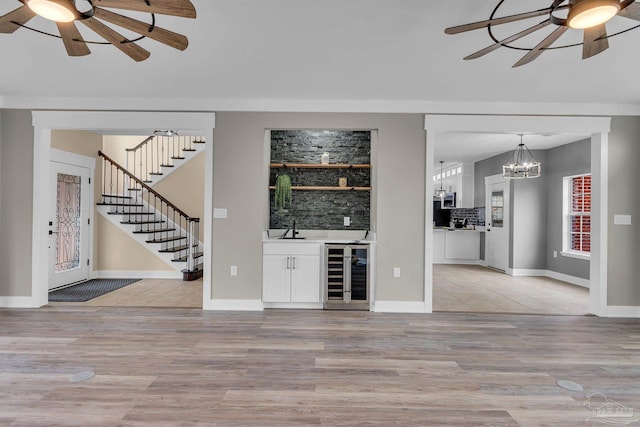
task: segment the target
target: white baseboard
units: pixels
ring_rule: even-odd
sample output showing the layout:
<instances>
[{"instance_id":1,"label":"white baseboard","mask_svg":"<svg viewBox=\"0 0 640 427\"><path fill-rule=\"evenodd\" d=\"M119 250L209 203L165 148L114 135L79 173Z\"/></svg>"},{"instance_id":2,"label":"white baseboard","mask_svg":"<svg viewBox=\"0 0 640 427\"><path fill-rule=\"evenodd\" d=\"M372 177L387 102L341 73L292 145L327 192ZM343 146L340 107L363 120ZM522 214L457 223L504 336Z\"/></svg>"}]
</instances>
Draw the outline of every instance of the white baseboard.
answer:
<instances>
[{"instance_id":1,"label":"white baseboard","mask_svg":"<svg viewBox=\"0 0 640 427\"><path fill-rule=\"evenodd\" d=\"M422 301L375 301L374 307L373 311L377 312L394 313L426 313L425 303Z\"/></svg>"},{"instance_id":2,"label":"white baseboard","mask_svg":"<svg viewBox=\"0 0 640 427\"><path fill-rule=\"evenodd\" d=\"M0 308L40 308L43 304L38 303L37 298L22 296L10 297L4 296L6 297L0 297Z\"/></svg>"},{"instance_id":3,"label":"white baseboard","mask_svg":"<svg viewBox=\"0 0 640 427\"><path fill-rule=\"evenodd\" d=\"M203 301L203 310L222 311L263 311L264 307L261 300L237 299L211 299Z\"/></svg>"},{"instance_id":4,"label":"white baseboard","mask_svg":"<svg viewBox=\"0 0 640 427\"><path fill-rule=\"evenodd\" d=\"M547 270L546 276L554 279L563 281L589 289L590 287L590 280L581 278Z\"/></svg>"},{"instance_id":5,"label":"white baseboard","mask_svg":"<svg viewBox=\"0 0 640 427\"><path fill-rule=\"evenodd\" d=\"M103 270L99 271L96 271L91 275L96 278L126 279L130 278L145 279L182 279L182 273L174 271L136 271L132 270L130 271L126 270L122 271L114 270Z\"/></svg>"},{"instance_id":6,"label":"white baseboard","mask_svg":"<svg viewBox=\"0 0 640 427\"><path fill-rule=\"evenodd\" d=\"M589 289L590 287L590 282L589 280L552 271L543 269L508 269L506 273L515 276L538 276L547 277L558 280L566 282Z\"/></svg>"},{"instance_id":7,"label":"white baseboard","mask_svg":"<svg viewBox=\"0 0 640 427\"><path fill-rule=\"evenodd\" d=\"M474 265L482 265L480 260L474 260L454 259L440 259L442 260L434 261L433 264L455 264Z\"/></svg>"},{"instance_id":8,"label":"white baseboard","mask_svg":"<svg viewBox=\"0 0 640 427\"><path fill-rule=\"evenodd\" d=\"M262 306L266 309L272 308L275 309L281 308L288 309L318 309L322 310L324 307L323 303L276 303L264 302Z\"/></svg>"},{"instance_id":9,"label":"white baseboard","mask_svg":"<svg viewBox=\"0 0 640 427\"><path fill-rule=\"evenodd\" d=\"M615 317L636 318L640 318L640 306L606 306L606 317Z\"/></svg>"}]
</instances>

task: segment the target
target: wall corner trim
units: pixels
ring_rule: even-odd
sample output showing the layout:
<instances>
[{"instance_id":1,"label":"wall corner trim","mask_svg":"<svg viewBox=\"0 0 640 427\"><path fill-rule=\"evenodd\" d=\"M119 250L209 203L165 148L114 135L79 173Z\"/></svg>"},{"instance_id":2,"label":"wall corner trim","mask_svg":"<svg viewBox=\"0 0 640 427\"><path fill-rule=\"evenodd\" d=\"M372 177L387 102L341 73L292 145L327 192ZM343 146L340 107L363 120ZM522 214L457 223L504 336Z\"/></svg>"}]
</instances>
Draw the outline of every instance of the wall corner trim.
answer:
<instances>
[{"instance_id":1,"label":"wall corner trim","mask_svg":"<svg viewBox=\"0 0 640 427\"><path fill-rule=\"evenodd\" d=\"M606 317L632 318L640 318L640 306L607 306L606 311Z\"/></svg>"},{"instance_id":2,"label":"wall corner trim","mask_svg":"<svg viewBox=\"0 0 640 427\"><path fill-rule=\"evenodd\" d=\"M428 313L426 306L424 301L376 301L374 307L373 311L377 312L388 313Z\"/></svg>"},{"instance_id":3,"label":"wall corner trim","mask_svg":"<svg viewBox=\"0 0 640 427\"><path fill-rule=\"evenodd\" d=\"M203 310L220 311L263 311L264 307L261 300L247 299L211 299L203 301Z\"/></svg>"}]
</instances>

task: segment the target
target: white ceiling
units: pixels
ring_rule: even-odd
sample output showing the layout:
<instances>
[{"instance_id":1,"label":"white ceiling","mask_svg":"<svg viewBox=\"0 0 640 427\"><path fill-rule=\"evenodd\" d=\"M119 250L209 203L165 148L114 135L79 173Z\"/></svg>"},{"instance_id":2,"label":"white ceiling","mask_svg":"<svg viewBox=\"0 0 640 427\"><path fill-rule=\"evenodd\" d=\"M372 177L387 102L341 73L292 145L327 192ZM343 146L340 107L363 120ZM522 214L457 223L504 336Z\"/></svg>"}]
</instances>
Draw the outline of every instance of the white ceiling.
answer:
<instances>
[{"instance_id":1,"label":"white ceiling","mask_svg":"<svg viewBox=\"0 0 640 427\"><path fill-rule=\"evenodd\" d=\"M496 133L470 133L445 132L437 134L434 152L434 164L439 166L439 161L444 161L446 166L451 163L474 162L495 156L506 152L513 151L520 142L520 134ZM545 150L589 138L588 134L523 134L522 140L530 150Z\"/></svg>"},{"instance_id":2,"label":"white ceiling","mask_svg":"<svg viewBox=\"0 0 640 427\"><path fill-rule=\"evenodd\" d=\"M238 108L270 107L270 101L381 101L398 104L412 102L520 103L638 105L640 100L640 85L636 84L635 74L640 65L640 56L636 54L640 29L612 38L609 50L583 62L580 47L548 51L532 64L516 69L510 68L524 53L503 48L480 59L463 62L464 56L492 43L484 29L457 35L444 35L445 27L488 18L497 0L193 0L199 16L194 20L157 15L157 25L188 36L191 45L182 53L147 38L139 43L151 52L151 59L137 64L112 46L92 45L92 56L72 58L67 56L61 40L21 28L12 35L0 34L0 49L4 65L0 69L0 106L34 104L43 99L53 99L62 104L71 100L87 100L85 105L112 106L122 109L171 100L180 109L205 105L212 100L232 100ZM505 0L504 14L549 6L550 0ZM503 37L539 21L535 20L495 28ZM4 0L0 6L0 14L5 14L22 4L17 0ZM29 23L40 29L57 32L52 24L38 17ZM617 16L609 27L629 26L633 22ZM94 33L79 25L86 40L101 40ZM560 41L572 41L579 37L577 30L570 30ZM526 39L521 44L531 47L537 40ZM116 10L134 17L149 17Z\"/></svg>"}]
</instances>

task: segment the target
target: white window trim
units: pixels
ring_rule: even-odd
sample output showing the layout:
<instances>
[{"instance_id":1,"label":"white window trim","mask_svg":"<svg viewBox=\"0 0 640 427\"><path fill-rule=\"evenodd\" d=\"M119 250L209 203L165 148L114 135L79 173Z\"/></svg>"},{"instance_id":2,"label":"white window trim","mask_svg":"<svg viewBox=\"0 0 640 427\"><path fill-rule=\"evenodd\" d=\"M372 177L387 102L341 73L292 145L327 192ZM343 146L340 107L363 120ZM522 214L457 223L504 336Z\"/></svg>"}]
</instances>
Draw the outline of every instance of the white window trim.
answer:
<instances>
[{"instance_id":1,"label":"white window trim","mask_svg":"<svg viewBox=\"0 0 640 427\"><path fill-rule=\"evenodd\" d=\"M583 173L585 174L580 174L563 177L563 217L562 240L562 248L561 255L566 257L585 260L590 260L591 256L590 252L570 250L570 243L571 240L570 235L570 213L571 211L570 206L571 180L577 177L591 176L591 173Z\"/></svg>"}]
</instances>

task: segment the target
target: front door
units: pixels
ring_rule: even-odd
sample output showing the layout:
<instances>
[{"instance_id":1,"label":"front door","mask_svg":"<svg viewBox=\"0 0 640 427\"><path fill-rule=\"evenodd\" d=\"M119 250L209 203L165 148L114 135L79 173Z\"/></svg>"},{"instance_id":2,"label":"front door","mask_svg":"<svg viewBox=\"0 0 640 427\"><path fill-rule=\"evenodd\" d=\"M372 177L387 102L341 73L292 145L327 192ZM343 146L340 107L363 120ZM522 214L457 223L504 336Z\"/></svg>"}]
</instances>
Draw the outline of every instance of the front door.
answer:
<instances>
[{"instance_id":1,"label":"front door","mask_svg":"<svg viewBox=\"0 0 640 427\"><path fill-rule=\"evenodd\" d=\"M91 204L90 177L91 171L87 168L51 161L50 165L49 254L49 275L48 290L89 279L89 223Z\"/></svg>"},{"instance_id":2,"label":"front door","mask_svg":"<svg viewBox=\"0 0 640 427\"><path fill-rule=\"evenodd\" d=\"M510 181L504 178L500 175L485 177L486 199L486 221L485 258L487 266L504 272L508 268L509 254L509 198Z\"/></svg>"}]
</instances>

